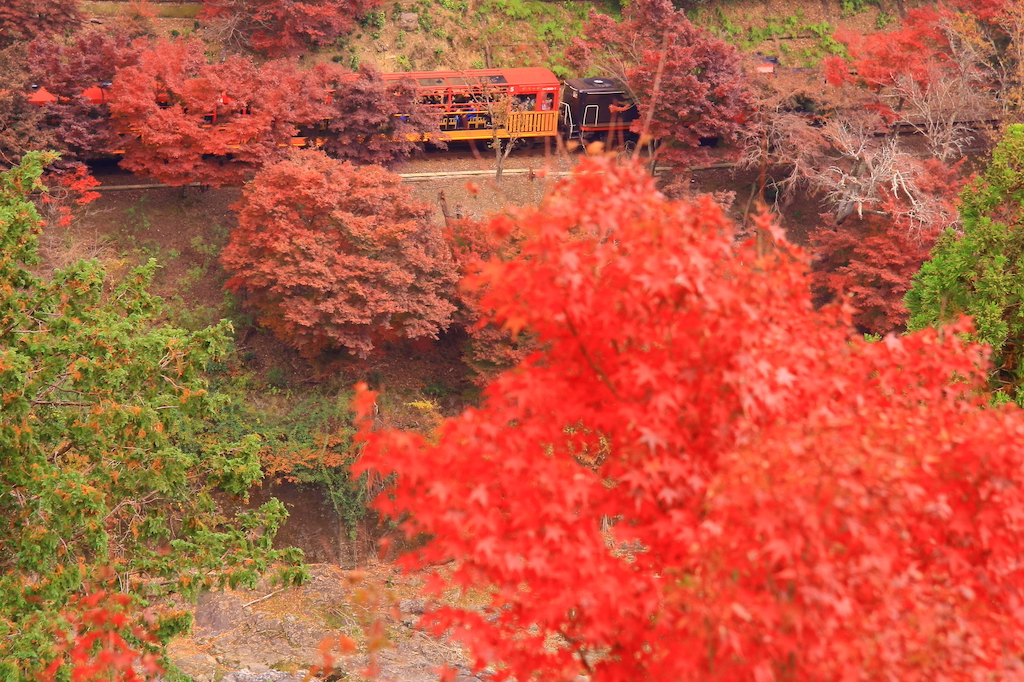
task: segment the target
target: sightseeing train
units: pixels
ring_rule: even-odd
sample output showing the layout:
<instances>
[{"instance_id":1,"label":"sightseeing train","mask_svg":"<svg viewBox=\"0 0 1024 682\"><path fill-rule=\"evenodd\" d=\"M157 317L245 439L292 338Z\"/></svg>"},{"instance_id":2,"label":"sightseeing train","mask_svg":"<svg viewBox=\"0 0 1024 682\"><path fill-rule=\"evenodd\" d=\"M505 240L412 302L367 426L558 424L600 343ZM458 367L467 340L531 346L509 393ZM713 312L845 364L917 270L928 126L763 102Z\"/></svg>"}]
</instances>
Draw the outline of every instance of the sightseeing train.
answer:
<instances>
[{"instance_id":1,"label":"sightseeing train","mask_svg":"<svg viewBox=\"0 0 1024 682\"><path fill-rule=\"evenodd\" d=\"M383 74L383 79L393 81L413 79L419 90L418 100L427 113L438 117L441 135L449 141L489 139L494 136L496 119L498 137L529 139L551 137L560 133L565 138L586 140L627 131L638 116L637 109L620 83L611 78L575 78L561 82L548 68L520 68ZM494 112L496 102L503 111Z\"/></svg>"},{"instance_id":2,"label":"sightseeing train","mask_svg":"<svg viewBox=\"0 0 1024 682\"><path fill-rule=\"evenodd\" d=\"M494 137L530 141L562 135L563 139L589 140L626 134L639 112L622 85L612 78L577 78L560 81L550 69L536 67L381 74L385 81L414 81L418 90L418 102L423 111L436 118L441 137L447 141L490 140ZM86 89L82 95L97 105L108 99L107 84ZM30 101L41 106L58 99L40 86L30 94ZM295 146L304 146L310 142L305 136L293 139ZM209 122L215 126L217 117L213 115Z\"/></svg>"}]
</instances>

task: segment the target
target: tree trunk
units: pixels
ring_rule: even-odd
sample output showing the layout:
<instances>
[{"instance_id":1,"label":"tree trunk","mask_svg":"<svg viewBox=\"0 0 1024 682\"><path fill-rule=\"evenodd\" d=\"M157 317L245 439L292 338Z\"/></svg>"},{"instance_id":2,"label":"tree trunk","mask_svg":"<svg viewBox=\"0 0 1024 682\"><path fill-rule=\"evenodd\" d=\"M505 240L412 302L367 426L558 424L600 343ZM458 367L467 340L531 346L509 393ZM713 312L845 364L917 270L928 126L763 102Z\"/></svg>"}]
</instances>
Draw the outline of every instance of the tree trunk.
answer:
<instances>
[{"instance_id":1,"label":"tree trunk","mask_svg":"<svg viewBox=\"0 0 1024 682\"><path fill-rule=\"evenodd\" d=\"M502 143L497 134L496 128L492 140L492 144L495 154L495 180L496 184L500 185L502 177L504 162L504 157L502 153Z\"/></svg>"},{"instance_id":2,"label":"tree trunk","mask_svg":"<svg viewBox=\"0 0 1024 682\"><path fill-rule=\"evenodd\" d=\"M441 189L438 193L438 200L445 222L445 226L450 226L452 219L447 202L445 192Z\"/></svg>"},{"instance_id":3,"label":"tree trunk","mask_svg":"<svg viewBox=\"0 0 1024 682\"><path fill-rule=\"evenodd\" d=\"M500 185L502 179L503 169L506 161L517 141L517 137L511 137L503 143L502 139L497 136L496 131L493 140L493 146L495 151L496 169L495 182Z\"/></svg>"},{"instance_id":4,"label":"tree trunk","mask_svg":"<svg viewBox=\"0 0 1024 682\"><path fill-rule=\"evenodd\" d=\"M765 195L766 179L768 162L769 142L767 132L762 137L761 161L759 171L759 176L758 187L759 185L758 195L761 203L766 206Z\"/></svg>"}]
</instances>

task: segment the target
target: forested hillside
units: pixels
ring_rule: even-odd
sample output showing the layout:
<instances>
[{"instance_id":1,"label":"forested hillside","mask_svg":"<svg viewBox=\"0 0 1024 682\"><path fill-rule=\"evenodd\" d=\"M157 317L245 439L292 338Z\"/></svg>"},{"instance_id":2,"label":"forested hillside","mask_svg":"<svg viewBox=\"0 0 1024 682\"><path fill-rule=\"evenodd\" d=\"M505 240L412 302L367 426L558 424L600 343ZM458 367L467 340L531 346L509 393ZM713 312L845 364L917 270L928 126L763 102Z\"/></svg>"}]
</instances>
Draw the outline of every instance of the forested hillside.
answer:
<instances>
[{"instance_id":1,"label":"forested hillside","mask_svg":"<svg viewBox=\"0 0 1024 682\"><path fill-rule=\"evenodd\" d=\"M464 679L659 680L1019 679L1023 672L1024 369L1020 366L1024 188L1024 6L1012 0L895 0L546 2L535 0L212 0L193 3L11 0L0 16L0 680L212 680L251 673L241 657L190 634L197 597L224 590L253 619L253 608L302 608L279 622L305 624L265 679L375 676L389 644L408 652L410 627ZM571 122L570 85L608 88L605 128ZM311 580L335 585L307 602Z\"/></svg>"}]
</instances>

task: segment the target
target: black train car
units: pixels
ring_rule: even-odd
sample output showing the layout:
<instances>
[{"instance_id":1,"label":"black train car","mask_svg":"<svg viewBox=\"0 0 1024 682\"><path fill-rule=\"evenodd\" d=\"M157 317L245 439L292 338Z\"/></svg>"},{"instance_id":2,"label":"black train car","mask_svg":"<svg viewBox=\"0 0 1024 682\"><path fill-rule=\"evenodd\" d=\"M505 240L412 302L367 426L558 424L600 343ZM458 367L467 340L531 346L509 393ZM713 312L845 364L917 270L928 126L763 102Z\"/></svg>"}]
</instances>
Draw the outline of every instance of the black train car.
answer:
<instances>
[{"instance_id":1,"label":"black train car","mask_svg":"<svg viewBox=\"0 0 1024 682\"><path fill-rule=\"evenodd\" d=\"M563 134L568 138L574 138L586 140L621 131L627 132L631 124L639 115L636 106L620 82L611 78L577 78L564 81L562 85L559 123Z\"/></svg>"}]
</instances>

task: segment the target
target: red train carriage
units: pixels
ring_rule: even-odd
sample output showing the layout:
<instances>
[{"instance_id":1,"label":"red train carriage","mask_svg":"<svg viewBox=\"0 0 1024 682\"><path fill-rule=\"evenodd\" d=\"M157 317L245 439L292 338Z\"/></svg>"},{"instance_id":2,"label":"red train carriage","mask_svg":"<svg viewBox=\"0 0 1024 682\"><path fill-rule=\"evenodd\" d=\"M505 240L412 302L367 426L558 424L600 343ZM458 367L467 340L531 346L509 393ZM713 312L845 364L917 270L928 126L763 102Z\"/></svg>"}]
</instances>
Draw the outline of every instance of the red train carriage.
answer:
<instances>
[{"instance_id":1,"label":"red train carriage","mask_svg":"<svg viewBox=\"0 0 1024 682\"><path fill-rule=\"evenodd\" d=\"M499 138L533 138L553 136L558 133L559 80L548 68L519 68L382 74L383 79L394 81L412 79L418 84L419 100L427 113L437 117L442 135L449 140L491 140L496 130Z\"/></svg>"}]
</instances>

